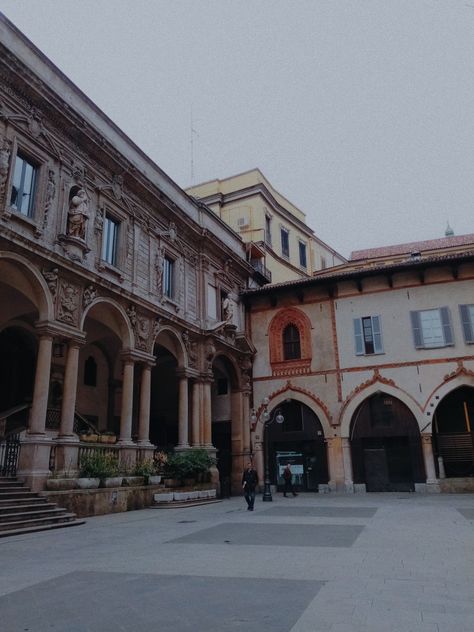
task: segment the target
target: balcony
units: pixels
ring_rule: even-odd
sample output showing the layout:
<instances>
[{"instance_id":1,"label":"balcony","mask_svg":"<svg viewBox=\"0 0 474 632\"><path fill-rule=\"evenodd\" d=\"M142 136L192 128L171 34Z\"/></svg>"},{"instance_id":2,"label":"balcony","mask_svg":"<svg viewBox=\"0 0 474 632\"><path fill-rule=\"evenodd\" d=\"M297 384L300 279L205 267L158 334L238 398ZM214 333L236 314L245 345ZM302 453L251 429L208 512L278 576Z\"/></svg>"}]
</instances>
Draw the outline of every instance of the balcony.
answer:
<instances>
[{"instance_id":1,"label":"balcony","mask_svg":"<svg viewBox=\"0 0 474 632\"><path fill-rule=\"evenodd\" d=\"M264 284L271 283L272 277L271 271L264 265L262 260L252 259L250 263L254 269L259 275L261 280Z\"/></svg>"}]
</instances>

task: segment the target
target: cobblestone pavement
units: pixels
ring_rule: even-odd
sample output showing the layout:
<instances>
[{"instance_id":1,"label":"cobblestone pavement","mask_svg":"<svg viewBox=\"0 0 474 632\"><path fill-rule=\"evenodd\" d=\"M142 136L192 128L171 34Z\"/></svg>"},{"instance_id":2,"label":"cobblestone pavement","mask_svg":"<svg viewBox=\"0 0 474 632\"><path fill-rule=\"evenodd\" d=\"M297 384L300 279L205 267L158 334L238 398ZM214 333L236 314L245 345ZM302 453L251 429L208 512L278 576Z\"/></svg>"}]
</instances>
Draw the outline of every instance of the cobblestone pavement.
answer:
<instances>
[{"instance_id":1,"label":"cobblestone pavement","mask_svg":"<svg viewBox=\"0 0 474 632\"><path fill-rule=\"evenodd\" d=\"M174 632L401 632L472 632L474 628L474 495L394 494L352 495L300 495L296 498L274 497L274 503L262 503L258 497L254 512L247 512L243 498L235 498L216 504L193 508L149 509L88 519L84 526L0 539L0 629L4 632L147 632L170 630Z\"/></svg>"}]
</instances>

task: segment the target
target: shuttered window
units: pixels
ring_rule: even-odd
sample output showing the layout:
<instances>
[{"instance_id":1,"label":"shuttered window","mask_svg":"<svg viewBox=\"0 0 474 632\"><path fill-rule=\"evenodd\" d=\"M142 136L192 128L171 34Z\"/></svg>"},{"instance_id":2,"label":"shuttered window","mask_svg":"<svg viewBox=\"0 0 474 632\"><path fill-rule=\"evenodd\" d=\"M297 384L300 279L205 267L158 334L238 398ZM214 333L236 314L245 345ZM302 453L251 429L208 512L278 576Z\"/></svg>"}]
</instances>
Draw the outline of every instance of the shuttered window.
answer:
<instances>
[{"instance_id":1,"label":"shuttered window","mask_svg":"<svg viewBox=\"0 0 474 632\"><path fill-rule=\"evenodd\" d=\"M460 311L464 337L465 342L469 344L474 342L474 305L460 305Z\"/></svg>"},{"instance_id":2,"label":"shuttered window","mask_svg":"<svg viewBox=\"0 0 474 632\"><path fill-rule=\"evenodd\" d=\"M355 318L353 321L354 327L355 349L356 355L367 355L383 353L384 352L383 348L380 316L365 316L367 317Z\"/></svg>"},{"instance_id":3,"label":"shuttered window","mask_svg":"<svg viewBox=\"0 0 474 632\"><path fill-rule=\"evenodd\" d=\"M416 348L434 348L453 345L454 341L450 315L448 306L435 309L415 311L410 312L414 343Z\"/></svg>"}]
</instances>

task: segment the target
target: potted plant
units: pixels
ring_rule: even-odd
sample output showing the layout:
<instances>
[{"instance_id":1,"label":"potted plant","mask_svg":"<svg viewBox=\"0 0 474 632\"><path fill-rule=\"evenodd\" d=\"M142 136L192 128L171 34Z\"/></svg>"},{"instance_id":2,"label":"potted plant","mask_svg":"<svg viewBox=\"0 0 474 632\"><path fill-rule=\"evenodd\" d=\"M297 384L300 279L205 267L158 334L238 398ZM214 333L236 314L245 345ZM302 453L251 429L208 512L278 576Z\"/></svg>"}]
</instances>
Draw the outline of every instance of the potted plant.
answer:
<instances>
[{"instance_id":1,"label":"potted plant","mask_svg":"<svg viewBox=\"0 0 474 632\"><path fill-rule=\"evenodd\" d=\"M157 475L157 465L154 459L144 459L135 465L135 467L133 471L134 475L144 477L145 484L159 484L161 481L161 475Z\"/></svg>"},{"instance_id":2,"label":"potted plant","mask_svg":"<svg viewBox=\"0 0 474 632\"><path fill-rule=\"evenodd\" d=\"M99 481L97 486L104 487L113 487L120 486L122 481L122 477L117 476L119 470L118 465L118 460L116 456L112 454L104 454L98 451L82 457L80 464L80 475L85 478L97 480Z\"/></svg>"},{"instance_id":3,"label":"potted plant","mask_svg":"<svg viewBox=\"0 0 474 632\"><path fill-rule=\"evenodd\" d=\"M111 431L106 431L100 435L99 440L102 443L112 444L116 443L117 438L116 437L115 433Z\"/></svg>"}]
</instances>

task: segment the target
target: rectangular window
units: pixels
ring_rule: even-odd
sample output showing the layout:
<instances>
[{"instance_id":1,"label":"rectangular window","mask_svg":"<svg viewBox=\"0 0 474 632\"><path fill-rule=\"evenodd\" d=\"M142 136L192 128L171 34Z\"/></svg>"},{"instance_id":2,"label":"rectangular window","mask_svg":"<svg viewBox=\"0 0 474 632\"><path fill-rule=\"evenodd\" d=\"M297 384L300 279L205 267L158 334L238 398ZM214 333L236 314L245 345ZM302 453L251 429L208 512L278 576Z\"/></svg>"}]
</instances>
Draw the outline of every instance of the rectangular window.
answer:
<instances>
[{"instance_id":1,"label":"rectangular window","mask_svg":"<svg viewBox=\"0 0 474 632\"><path fill-rule=\"evenodd\" d=\"M474 342L474 305L460 305L460 311L464 337L465 342L469 344Z\"/></svg>"},{"instance_id":2,"label":"rectangular window","mask_svg":"<svg viewBox=\"0 0 474 632\"><path fill-rule=\"evenodd\" d=\"M282 255L286 257L289 257L289 232L285 228L281 228L281 241Z\"/></svg>"},{"instance_id":3,"label":"rectangular window","mask_svg":"<svg viewBox=\"0 0 474 632\"><path fill-rule=\"evenodd\" d=\"M449 310L447 306L436 309L414 311L410 312L415 348L433 348L453 345L454 342Z\"/></svg>"},{"instance_id":4,"label":"rectangular window","mask_svg":"<svg viewBox=\"0 0 474 632\"><path fill-rule=\"evenodd\" d=\"M117 266L117 253L118 237L120 222L119 222L107 214L106 215L104 225L104 229L102 249L102 259L113 266Z\"/></svg>"},{"instance_id":5,"label":"rectangular window","mask_svg":"<svg viewBox=\"0 0 474 632\"><path fill-rule=\"evenodd\" d=\"M174 260L168 257L165 257L163 263L163 294L169 298L173 298L174 294Z\"/></svg>"},{"instance_id":6,"label":"rectangular window","mask_svg":"<svg viewBox=\"0 0 474 632\"><path fill-rule=\"evenodd\" d=\"M270 246L272 245L271 224L271 217L267 215L265 217L265 243Z\"/></svg>"},{"instance_id":7,"label":"rectangular window","mask_svg":"<svg viewBox=\"0 0 474 632\"><path fill-rule=\"evenodd\" d=\"M16 156L13 178L10 203L11 207L27 217L32 217L33 213L35 185L37 169L27 160L20 155Z\"/></svg>"},{"instance_id":8,"label":"rectangular window","mask_svg":"<svg viewBox=\"0 0 474 632\"><path fill-rule=\"evenodd\" d=\"M321 256L321 269L326 269L327 265L326 258L323 256Z\"/></svg>"},{"instance_id":9,"label":"rectangular window","mask_svg":"<svg viewBox=\"0 0 474 632\"><path fill-rule=\"evenodd\" d=\"M383 349L381 327L381 321L380 316L366 316L368 317L357 318L353 320L354 325L355 345L355 351L356 355L365 355L383 353Z\"/></svg>"},{"instance_id":10,"label":"rectangular window","mask_svg":"<svg viewBox=\"0 0 474 632\"><path fill-rule=\"evenodd\" d=\"M300 241L299 244L299 260L300 266L306 268L307 266L306 244Z\"/></svg>"}]
</instances>

